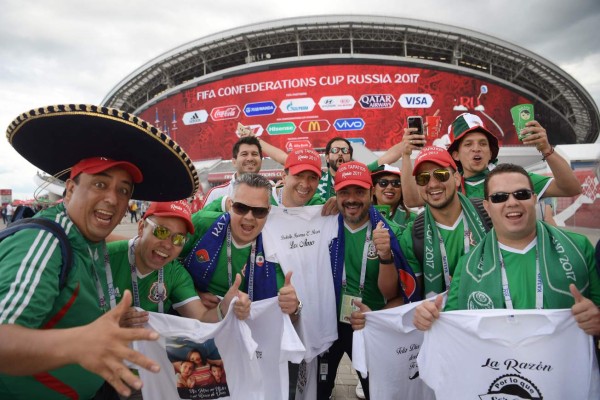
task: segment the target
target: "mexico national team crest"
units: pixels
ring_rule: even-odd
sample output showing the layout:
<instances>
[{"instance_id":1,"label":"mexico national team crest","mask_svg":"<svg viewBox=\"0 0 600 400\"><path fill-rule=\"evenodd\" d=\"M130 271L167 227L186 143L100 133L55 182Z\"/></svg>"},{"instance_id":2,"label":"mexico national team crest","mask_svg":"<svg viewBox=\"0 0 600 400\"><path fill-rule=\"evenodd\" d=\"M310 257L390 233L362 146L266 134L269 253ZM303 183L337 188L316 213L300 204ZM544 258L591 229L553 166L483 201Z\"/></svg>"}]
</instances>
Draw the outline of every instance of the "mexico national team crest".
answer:
<instances>
[{"instance_id":1,"label":"mexico national team crest","mask_svg":"<svg viewBox=\"0 0 600 400\"><path fill-rule=\"evenodd\" d=\"M513 374L507 374L500 377L493 381L488 390L488 393L479 395L480 400L508 399L513 400L523 400L527 399L536 400L543 400L543 396L537 386L529 380L519 375Z\"/></svg>"},{"instance_id":2,"label":"mexico national team crest","mask_svg":"<svg viewBox=\"0 0 600 400\"><path fill-rule=\"evenodd\" d=\"M368 259L374 259L378 258L378 256L376 248L373 241L371 240L368 245L368 251L367 255Z\"/></svg>"},{"instance_id":3,"label":"mexico national team crest","mask_svg":"<svg viewBox=\"0 0 600 400\"><path fill-rule=\"evenodd\" d=\"M208 251L205 249L199 249L195 254L197 261L202 263L210 261L210 259Z\"/></svg>"},{"instance_id":4,"label":"mexico national team crest","mask_svg":"<svg viewBox=\"0 0 600 400\"><path fill-rule=\"evenodd\" d=\"M258 267L263 267L265 262L265 259L263 254L262 253L258 253L256 256L255 261L255 265Z\"/></svg>"},{"instance_id":5,"label":"mexico national team crest","mask_svg":"<svg viewBox=\"0 0 600 400\"><path fill-rule=\"evenodd\" d=\"M163 284L163 294L159 293L158 286L158 282L154 282L149 290L148 299L154 303L158 303L162 300L164 302L167 298L167 291L165 286Z\"/></svg>"}]
</instances>

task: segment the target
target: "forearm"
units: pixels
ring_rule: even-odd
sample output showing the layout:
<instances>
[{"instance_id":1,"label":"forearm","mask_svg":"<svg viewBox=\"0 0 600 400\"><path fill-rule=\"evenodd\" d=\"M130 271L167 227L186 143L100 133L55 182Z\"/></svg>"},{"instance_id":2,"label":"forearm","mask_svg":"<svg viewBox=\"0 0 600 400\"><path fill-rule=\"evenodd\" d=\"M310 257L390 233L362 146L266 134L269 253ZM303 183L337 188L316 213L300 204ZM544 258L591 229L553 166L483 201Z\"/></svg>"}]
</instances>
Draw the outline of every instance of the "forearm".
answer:
<instances>
[{"instance_id":1,"label":"forearm","mask_svg":"<svg viewBox=\"0 0 600 400\"><path fill-rule=\"evenodd\" d=\"M410 207L419 207L424 205L422 198L418 195L417 185L414 177L412 174L412 163L410 158L410 154L405 153L403 156L401 172L402 172L401 181L402 198L405 206Z\"/></svg>"},{"instance_id":2,"label":"forearm","mask_svg":"<svg viewBox=\"0 0 600 400\"><path fill-rule=\"evenodd\" d=\"M279 164L284 165L288 155L286 152L266 142L262 138L258 137L262 149L264 153Z\"/></svg>"},{"instance_id":3,"label":"forearm","mask_svg":"<svg viewBox=\"0 0 600 400\"><path fill-rule=\"evenodd\" d=\"M12 375L32 375L37 373L54 369L70 364L76 364L76 343L81 332L81 328L39 330L27 328L12 324L0 325L0 368L0 372Z\"/></svg>"},{"instance_id":4,"label":"forearm","mask_svg":"<svg viewBox=\"0 0 600 400\"><path fill-rule=\"evenodd\" d=\"M380 263L379 269L378 280L378 286L380 291L386 300L393 299L399 295L398 274L396 268L394 264L386 264Z\"/></svg>"},{"instance_id":5,"label":"forearm","mask_svg":"<svg viewBox=\"0 0 600 400\"><path fill-rule=\"evenodd\" d=\"M562 157L558 153L554 152L545 159L554 177L554 180L548 189L544 194L544 197L564 197L575 196L581 193L581 184L575 175L568 162Z\"/></svg>"},{"instance_id":6,"label":"forearm","mask_svg":"<svg viewBox=\"0 0 600 400\"><path fill-rule=\"evenodd\" d=\"M392 164L398 161L402 157L404 146L402 140L391 147L383 154L379 157L377 161L379 166L386 164Z\"/></svg>"}]
</instances>

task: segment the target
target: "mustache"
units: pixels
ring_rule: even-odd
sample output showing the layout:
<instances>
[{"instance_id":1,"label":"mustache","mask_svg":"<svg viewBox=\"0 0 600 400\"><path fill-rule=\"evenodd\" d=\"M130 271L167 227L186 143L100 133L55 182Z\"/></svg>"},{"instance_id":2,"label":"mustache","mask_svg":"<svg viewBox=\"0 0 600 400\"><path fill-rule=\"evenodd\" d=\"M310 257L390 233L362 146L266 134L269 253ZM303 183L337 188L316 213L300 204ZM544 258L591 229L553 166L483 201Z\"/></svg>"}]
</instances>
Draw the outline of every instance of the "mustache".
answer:
<instances>
[{"instance_id":1,"label":"mustache","mask_svg":"<svg viewBox=\"0 0 600 400\"><path fill-rule=\"evenodd\" d=\"M359 207L364 206L364 203L360 202L358 202L344 201L342 204L343 207Z\"/></svg>"}]
</instances>

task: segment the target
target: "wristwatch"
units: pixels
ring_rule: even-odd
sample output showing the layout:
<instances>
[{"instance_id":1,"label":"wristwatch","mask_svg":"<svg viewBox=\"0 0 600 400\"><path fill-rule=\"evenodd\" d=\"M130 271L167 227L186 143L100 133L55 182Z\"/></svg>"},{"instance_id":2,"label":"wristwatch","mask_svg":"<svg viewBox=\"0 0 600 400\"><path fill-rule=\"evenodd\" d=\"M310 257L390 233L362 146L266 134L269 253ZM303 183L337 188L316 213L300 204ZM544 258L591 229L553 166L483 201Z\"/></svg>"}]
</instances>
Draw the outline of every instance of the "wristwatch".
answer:
<instances>
[{"instance_id":1,"label":"wristwatch","mask_svg":"<svg viewBox=\"0 0 600 400\"><path fill-rule=\"evenodd\" d=\"M298 316L300 313L302 309L303 305L301 301L299 300L298 299L298 304L297 309L293 314L293 315Z\"/></svg>"},{"instance_id":2,"label":"wristwatch","mask_svg":"<svg viewBox=\"0 0 600 400\"><path fill-rule=\"evenodd\" d=\"M379 262L383 264L393 264L394 262L393 252L389 253L391 254L389 259L384 259L382 258L378 255Z\"/></svg>"}]
</instances>

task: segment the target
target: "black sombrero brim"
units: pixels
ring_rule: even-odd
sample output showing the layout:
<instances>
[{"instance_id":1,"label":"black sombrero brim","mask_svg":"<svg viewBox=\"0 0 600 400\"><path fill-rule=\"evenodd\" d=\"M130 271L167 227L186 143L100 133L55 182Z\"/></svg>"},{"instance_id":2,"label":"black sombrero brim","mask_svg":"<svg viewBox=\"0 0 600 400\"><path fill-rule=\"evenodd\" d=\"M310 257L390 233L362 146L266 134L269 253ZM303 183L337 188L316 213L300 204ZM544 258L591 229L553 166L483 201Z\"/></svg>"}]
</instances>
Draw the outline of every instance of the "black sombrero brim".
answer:
<instances>
[{"instance_id":1,"label":"black sombrero brim","mask_svg":"<svg viewBox=\"0 0 600 400\"><path fill-rule=\"evenodd\" d=\"M107 157L115 160L131 162L139 168L143 175L143 181L135 185L133 198L141 200L158 201L173 201L193 196L199 185L197 172L188 156L179 145L158 129L140 118L117 109L88 105L58 105L34 109L17 117L7 128L7 138L16 151L31 163L40 169L65 181L69 176L68 170L83 158L98 157Z\"/></svg>"}]
</instances>

